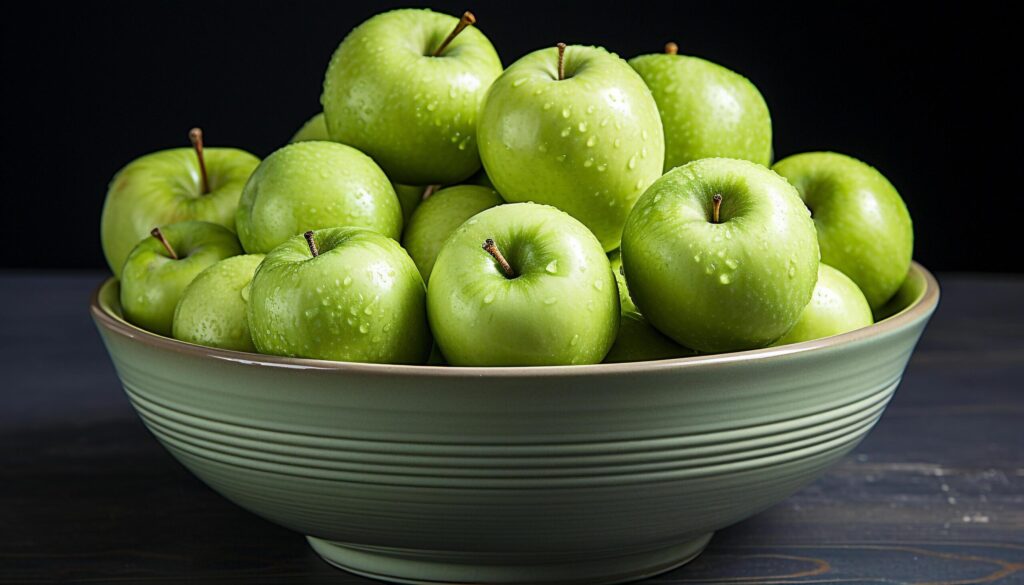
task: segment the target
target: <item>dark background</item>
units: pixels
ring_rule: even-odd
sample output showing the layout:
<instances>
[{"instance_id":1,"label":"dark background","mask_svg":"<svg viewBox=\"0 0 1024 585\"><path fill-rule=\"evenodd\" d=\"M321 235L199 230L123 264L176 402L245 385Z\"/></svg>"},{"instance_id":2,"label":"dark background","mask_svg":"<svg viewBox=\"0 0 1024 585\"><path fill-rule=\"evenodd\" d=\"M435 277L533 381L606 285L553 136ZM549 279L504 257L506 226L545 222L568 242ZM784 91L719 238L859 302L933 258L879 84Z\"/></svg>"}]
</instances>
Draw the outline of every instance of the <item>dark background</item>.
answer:
<instances>
[{"instance_id":1,"label":"dark background","mask_svg":"<svg viewBox=\"0 0 1024 585\"><path fill-rule=\"evenodd\" d=\"M601 45L626 57L659 50L668 39L678 42L682 52L708 58L748 76L765 95L773 117L777 157L807 150L829 149L853 155L878 167L899 188L915 220L916 259L937 270L1022 271L1018 227L1022 213L1024 114L1019 36L1006 9L974 3L957 8L900 9L881 4L791 5L762 2L498 2L432 1L431 7L454 15L471 8L507 66L528 51L560 41ZM263 157L288 139L306 118L317 112L321 77L332 51L350 29L378 11L420 2L334 2L124 2L60 4L39 1L6 12L3 17L3 123L0 225L0 269L104 268L99 242L99 216L108 180L122 165L149 151L187 144L187 129L203 126L209 144L239 146Z\"/></svg>"}]
</instances>

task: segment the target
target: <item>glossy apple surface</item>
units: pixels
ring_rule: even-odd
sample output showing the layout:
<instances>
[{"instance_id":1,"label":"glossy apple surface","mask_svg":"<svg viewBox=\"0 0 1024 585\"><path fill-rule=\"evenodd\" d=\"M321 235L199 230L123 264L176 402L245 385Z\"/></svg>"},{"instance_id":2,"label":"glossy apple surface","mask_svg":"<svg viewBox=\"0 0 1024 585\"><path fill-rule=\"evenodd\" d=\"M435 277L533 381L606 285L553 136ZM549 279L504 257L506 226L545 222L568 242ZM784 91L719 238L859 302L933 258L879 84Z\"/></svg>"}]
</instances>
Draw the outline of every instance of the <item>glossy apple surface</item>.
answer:
<instances>
[{"instance_id":1,"label":"glossy apple surface","mask_svg":"<svg viewBox=\"0 0 1024 585\"><path fill-rule=\"evenodd\" d=\"M661 175L664 158L664 138L656 104L644 82L621 58L598 47L568 46L564 54L564 79L558 79L558 49L554 47L533 52L511 65L491 87L482 110L479 126L480 153L486 172L503 198L510 202L535 202L555 206L583 222L598 238L606 252L618 248L624 221L637 198Z\"/></svg>"},{"instance_id":2,"label":"glossy apple surface","mask_svg":"<svg viewBox=\"0 0 1024 585\"><path fill-rule=\"evenodd\" d=\"M175 339L209 347L252 352L256 351L249 332L246 302L248 288L256 269L265 257L260 254L244 254L223 259L202 271L185 289L176 307L173 319L172 334Z\"/></svg>"},{"instance_id":3,"label":"glossy apple surface","mask_svg":"<svg viewBox=\"0 0 1024 585\"><path fill-rule=\"evenodd\" d=\"M767 104L755 86L743 76L717 64L696 57L664 53L644 55L631 59L629 63L645 81L657 103L665 133L665 171L698 159L719 157L749 160L767 166L771 164L772 144L772 126Z\"/></svg>"},{"instance_id":4,"label":"glossy apple surface","mask_svg":"<svg viewBox=\"0 0 1024 585\"><path fill-rule=\"evenodd\" d=\"M260 160L242 149L216 148L204 149L210 192L203 194L197 155L191 148L175 148L145 155L129 163L116 174L109 187L101 217L101 243L107 263L115 276L120 277L124 262L135 245L155 227L192 219L217 223L235 231L235 212L243 187Z\"/></svg>"},{"instance_id":5,"label":"glossy apple surface","mask_svg":"<svg viewBox=\"0 0 1024 585\"><path fill-rule=\"evenodd\" d=\"M331 228L315 231L312 236L317 248L315 257L303 235L290 238L268 254L254 276L249 293L248 316L254 346L262 353L287 356L345 361L405 364L424 364L430 354L431 338L426 317L425 288L416 266L397 242L371 230L360 228Z\"/></svg>"},{"instance_id":6,"label":"glossy apple surface","mask_svg":"<svg viewBox=\"0 0 1024 585\"><path fill-rule=\"evenodd\" d=\"M446 240L461 224L483 210L502 204L504 200L493 190L485 187L473 185L460 185L439 190L419 205L404 233L402 243L416 264L425 282L429 282L429 277L438 253Z\"/></svg>"},{"instance_id":7,"label":"glossy apple surface","mask_svg":"<svg viewBox=\"0 0 1024 585\"><path fill-rule=\"evenodd\" d=\"M484 93L503 69L491 42L473 25L461 31L438 56L432 55L460 21L455 17L422 9L400 9L376 15L355 28L338 47L326 72L321 99L331 139L353 146L371 156L393 180L405 185L458 184L480 168L476 137L477 116Z\"/></svg>"},{"instance_id":8,"label":"glossy apple surface","mask_svg":"<svg viewBox=\"0 0 1024 585\"><path fill-rule=\"evenodd\" d=\"M464 223L449 237L439 253L428 286L428 312L435 339L447 363L458 366L525 366L599 363L604 357L615 339L619 318L619 302L609 262L598 240L580 222L553 207L525 203L498 206L481 212ZM481 247L490 238L513 270L510 276L495 258Z\"/></svg>"},{"instance_id":9,"label":"glossy apple surface","mask_svg":"<svg viewBox=\"0 0 1024 585\"><path fill-rule=\"evenodd\" d=\"M261 163L245 186L237 209L236 222L239 238L247 253L267 253L291 237L306 231L332 227L363 227L377 231L395 240L401 236L402 213L399 201L389 180L371 159L354 148L334 142L308 141L290 144L274 152Z\"/></svg>"},{"instance_id":10,"label":"glossy apple surface","mask_svg":"<svg viewBox=\"0 0 1024 585\"><path fill-rule=\"evenodd\" d=\"M759 164L733 159L702 159L670 171L653 185L638 202L626 223L622 249L622 260L631 297L649 322L676 342L702 352L720 352L764 347L790 330L810 300L817 277L819 255L813 222L794 188L781 177ZM714 195L721 195L720 217L714 221Z\"/></svg>"},{"instance_id":11,"label":"glossy apple surface","mask_svg":"<svg viewBox=\"0 0 1024 585\"><path fill-rule=\"evenodd\" d=\"M620 302L620 324L615 342L603 361L609 363L631 362L666 359L696 355L694 351L679 345L655 329L641 314L629 296L628 287L622 272L621 256L618 250L608 256L617 284Z\"/></svg>"},{"instance_id":12,"label":"glossy apple surface","mask_svg":"<svg viewBox=\"0 0 1024 585\"><path fill-rule=\"evenodd\" d=\"M894 186L876 169L858 160L845 155L829 152L812 152L789 156L771 167L795 186L811 213L817 230L822 262L839 269L857 284L873 309L878 309L896 293L909 270L913 249L913 228L909 212Z\"/></svg>"},{"instance_id":13,"label":"glossy apple surface","mask_svg":"<svg viewBox=\"0 0 1024 585\"><path fill-rule=\"evenodd\" d=\"M158 238L148 235L139 241L126 260L121 278L120 300L126 320L144 329L160 335L171 336L175 309L185 289L201 272L223 259L241 254L242 250L234 233L221 225L202 221L184 221L160 227L160 231L178 258L174 259Z\"/></svg>"},{"instance_id":14,"label":"glossy apple surface","mask_svg":"<svg viewBox=\"0 0 1024 585\"><path fill-rule=\"evenodd\" d=\"M797 323L788 333L778 340L772 345L781 345L817 339L836 335L868 326L873 323L872 311L865 297L855 283L841 272L821 262L812 299L803 311Z\"/></svg>"}]
</instances>

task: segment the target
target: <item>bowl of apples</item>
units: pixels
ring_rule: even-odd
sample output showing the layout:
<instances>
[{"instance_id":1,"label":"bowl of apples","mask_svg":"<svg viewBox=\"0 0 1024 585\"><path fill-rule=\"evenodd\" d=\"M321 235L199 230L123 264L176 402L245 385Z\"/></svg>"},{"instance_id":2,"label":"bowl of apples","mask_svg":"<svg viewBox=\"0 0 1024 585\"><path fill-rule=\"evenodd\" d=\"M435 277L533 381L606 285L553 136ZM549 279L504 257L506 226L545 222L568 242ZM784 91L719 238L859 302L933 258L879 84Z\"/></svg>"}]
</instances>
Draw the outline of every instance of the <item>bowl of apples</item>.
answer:
<instances>
[{"instance_id":1,"label":"bowl of apples","mask_svg":"<svg viewBox=\"0 0 1024 585\"><path fill-rule=\"evenodd\" d=\"M940 294L935 278L913 260L910 214L893 185L868 164L837 153L802 153L771 164L771 126L764 100L748 80L713 63L679 54L675 46L627 62L599 47L557 45L529 54L505 69L470 13L458 18L423 10L397 10L372 17L345 37L327 69L320 113L290 143L261 160L238 149L204 148L201 131L190 132L193 147L152 153L130 163L114 177L102 215L102 244L113 274L94 294L90 310L129 399L155 437L195 475L234 503L304 536L325 561L358 574L405 583L614 583L640 579L684 564L699 554L715 532L777 503L824 472L868 434L892 396Z\"/></svg>"}]
</instances>

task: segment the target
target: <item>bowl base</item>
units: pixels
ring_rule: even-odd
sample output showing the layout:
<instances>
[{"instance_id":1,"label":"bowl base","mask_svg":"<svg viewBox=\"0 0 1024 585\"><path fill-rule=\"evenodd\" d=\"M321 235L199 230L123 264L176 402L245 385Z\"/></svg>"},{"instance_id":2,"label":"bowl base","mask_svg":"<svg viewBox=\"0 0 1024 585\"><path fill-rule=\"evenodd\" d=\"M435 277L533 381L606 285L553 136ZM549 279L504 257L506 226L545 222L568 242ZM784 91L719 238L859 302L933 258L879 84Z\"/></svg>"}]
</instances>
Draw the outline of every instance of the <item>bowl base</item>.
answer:
<instances>
[{"instance_id":1,"label":"bowl base","mask_svg":"<svg viewBox=\"0 0 1024 585\"><path fill-rule=\"evenodd\" d=\"M553 557L542 562L528 554L508 555L412 550L338 543L311 537L306 539L318 555L333 566L358 575L389 582L422 585L469 583L488 585L525 583L606 585L635 581L669 571L693 560L704 550L713 535L709 533L687 541L662 548L623 555L601 554L588 559L575 554L568 558Z\"/></svg>"}]
</instances>

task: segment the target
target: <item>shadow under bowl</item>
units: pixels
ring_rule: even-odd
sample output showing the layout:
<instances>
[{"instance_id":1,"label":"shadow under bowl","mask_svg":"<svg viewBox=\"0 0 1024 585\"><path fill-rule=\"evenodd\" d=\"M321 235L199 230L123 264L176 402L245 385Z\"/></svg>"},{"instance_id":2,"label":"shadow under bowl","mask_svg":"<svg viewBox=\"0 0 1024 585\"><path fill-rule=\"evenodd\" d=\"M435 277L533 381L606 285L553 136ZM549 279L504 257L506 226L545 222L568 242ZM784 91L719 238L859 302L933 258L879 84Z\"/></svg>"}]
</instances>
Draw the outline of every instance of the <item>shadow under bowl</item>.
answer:
<instances>
[{"instance_id":1,"label":"shadow under bowl","mask_svg":"<svg viewBox=\"0 0 1024 585\"><path fill-rule=\"evenodd\" d=\"M266 519L304 534L318 554L339 568L388 581L414 583L617 583L657 574L689 561L702 551L713 533L777 503L815 478L857 445L880 417L940 296L933 275L915 262L902 289L875 325L834 337L768 349L649 362L524 368L465 368L348 363L261 355L202 347L148 333L122 320L116 280L108 280L95 292L90 309L129 398L148 428L181 463L223 496Z\"/></svg>"}]
</instances>

